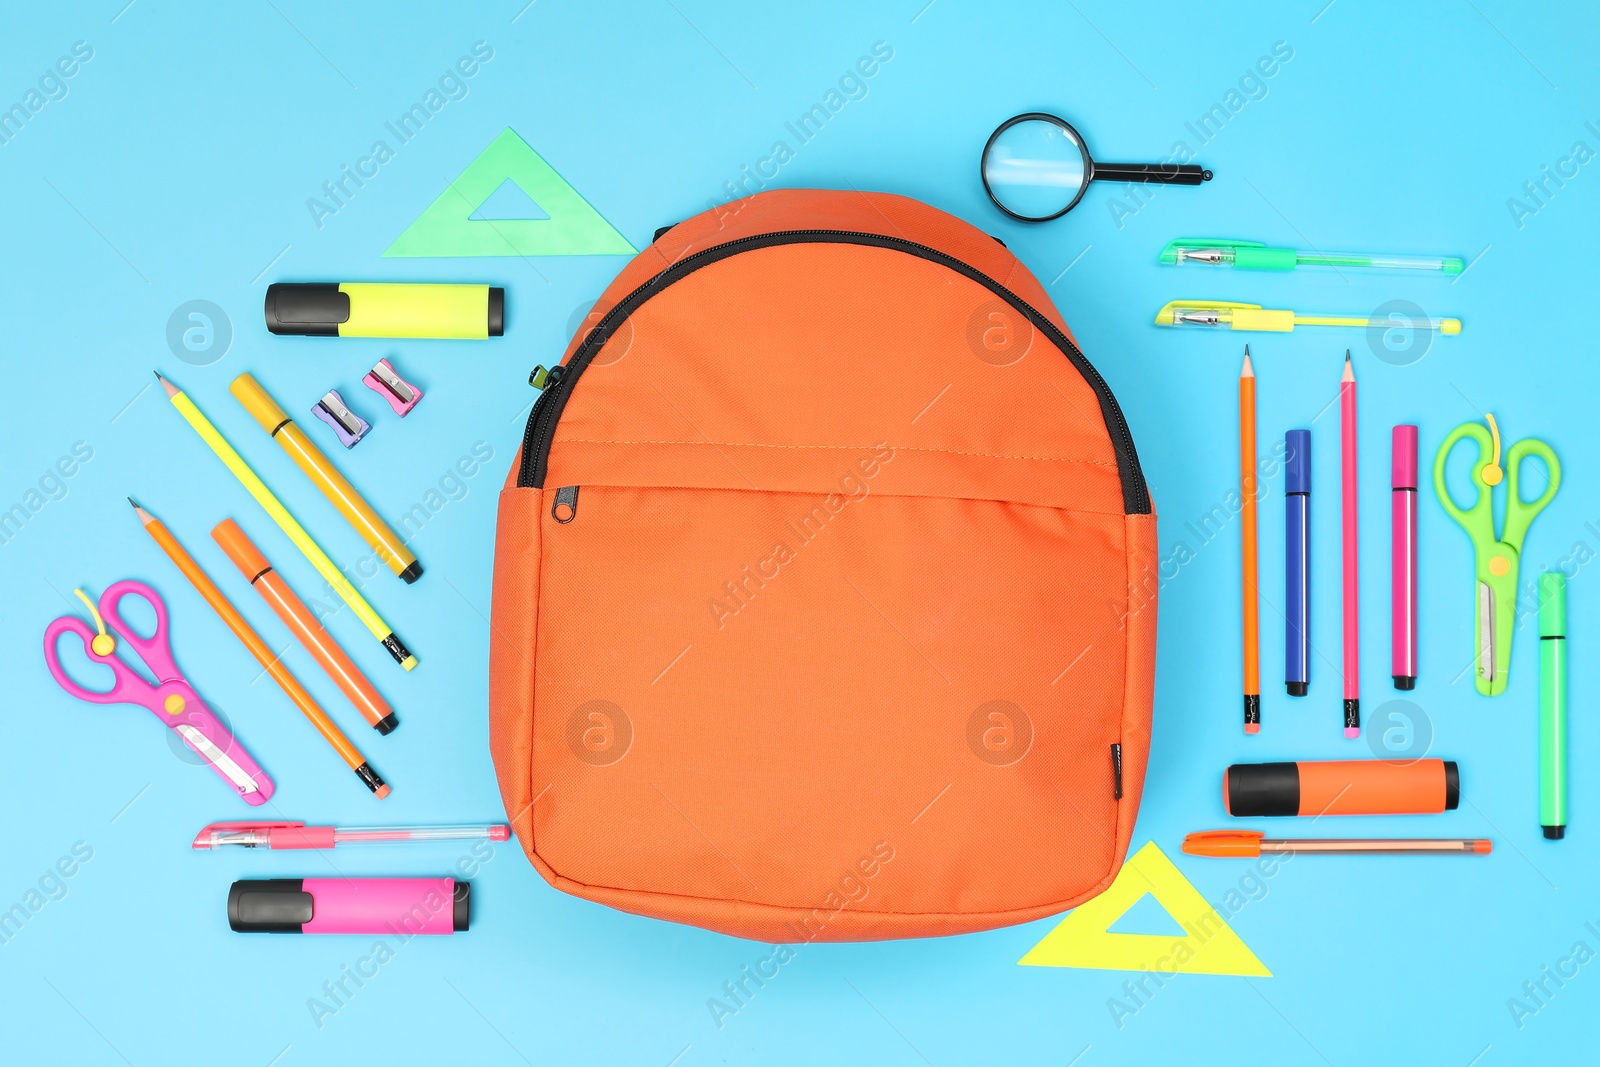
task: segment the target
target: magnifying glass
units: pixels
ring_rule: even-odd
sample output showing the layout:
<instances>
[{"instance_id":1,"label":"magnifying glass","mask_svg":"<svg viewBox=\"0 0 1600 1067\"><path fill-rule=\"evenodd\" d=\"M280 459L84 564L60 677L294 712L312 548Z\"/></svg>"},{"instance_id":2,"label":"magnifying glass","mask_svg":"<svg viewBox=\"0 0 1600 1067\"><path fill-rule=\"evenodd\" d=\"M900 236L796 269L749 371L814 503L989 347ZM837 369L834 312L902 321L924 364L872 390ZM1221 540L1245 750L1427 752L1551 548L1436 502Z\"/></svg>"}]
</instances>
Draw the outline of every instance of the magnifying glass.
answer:
<instances>
[{"instance_id":1,"label":"magnifying glass","mask_svg":"<svg viewBox=\"0 0 1600 1067\"><path fill-rule=\"evenodd\" d=\"M1079 133L1062 118L1043 113L1027 113L1012 117L995 130L982 151L981 176L989 197L1005 214L1023 221L1047 221L1061 216L1078 204L1092 180L1197 185L1212 178L1212 171L1193 164L1119 164L1095 163Z\"/></svg>"}]
</instances>

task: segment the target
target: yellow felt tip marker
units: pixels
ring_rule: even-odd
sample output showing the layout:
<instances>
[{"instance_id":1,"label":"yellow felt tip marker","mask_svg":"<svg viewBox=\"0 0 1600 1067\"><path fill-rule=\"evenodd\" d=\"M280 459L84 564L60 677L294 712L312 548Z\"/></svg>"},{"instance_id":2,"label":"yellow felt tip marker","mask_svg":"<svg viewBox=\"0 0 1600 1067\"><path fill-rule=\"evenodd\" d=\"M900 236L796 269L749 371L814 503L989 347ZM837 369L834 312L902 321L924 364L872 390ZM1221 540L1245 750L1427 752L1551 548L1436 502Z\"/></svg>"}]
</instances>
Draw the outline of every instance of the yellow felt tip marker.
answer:
<instances>
[{"instance_id":1,"label":"yellow felt tip marker","mask_svg":"<svg viewBox=\"0 0 1600 1067\"><path fill-rule=\"evenodd\" d=\"M318 572L403 668L409 671L417 665L417 660L383 620L214 426L182 390L156 372L157 376L173 405L238 480L273 519Z\"/></svg>"},{"instance_id":2,"label":"yellow felt tip marker","mask_svg":"<svg viewBox=\"0 0 1600 1067\"><path fill-rule=\"evenodd\" d=\"M422 575L422 566L397 533L380 518L372 507L251 374L243 373L230 384L230 391L269 436L275 440L393 573L410 584Z\"/></svg>"},{"instance_id":3,"label":"yellow felt tip marker","mask_svg":"<svg viewBox=\"0 0 1600 1067\"><path fill-rule=\"evenodd\" d=\"M1223 301L1179 300L1164 304L1155 318L1155 325L1173 327L1195 326L1269 332L1290 332L1297 326L1343 326L1386 329L1434 329L1443 335L1455 335L1461 332L1461 321L1456 318L1413 318L1402 316L1379 318L1363 315L1309 315L1286 309L1267 309L1255 304Z\"/></svg>"}]
</instances>

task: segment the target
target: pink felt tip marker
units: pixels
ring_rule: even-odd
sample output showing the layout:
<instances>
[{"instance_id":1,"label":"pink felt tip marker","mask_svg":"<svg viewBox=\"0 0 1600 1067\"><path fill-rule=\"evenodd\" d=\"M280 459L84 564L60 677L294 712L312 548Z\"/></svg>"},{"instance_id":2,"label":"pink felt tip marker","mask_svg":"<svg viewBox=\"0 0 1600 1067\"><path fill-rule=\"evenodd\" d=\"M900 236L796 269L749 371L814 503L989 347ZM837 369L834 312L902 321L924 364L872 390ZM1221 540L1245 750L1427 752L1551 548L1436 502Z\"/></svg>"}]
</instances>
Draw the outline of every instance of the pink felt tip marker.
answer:
<instances>
[{"instance_id":1,"label":"pink felt tip marker","mask_svg":"<svg viewBox=\"0 0 1600 1067\"><path fill-rule=\"evenodd\" d=\"M1418 551L1417 512L1418 428L1414 425L1396 425L1392 431L1392 675L1394 687L1402 691L1413 690L1417 677L1417 569Z\"/></svg>"},{"instance_id":2,"label":"pink felt tip marker","mask_svg":"<svg viewBox=\"0 0 1600 1067\"><path fill-rule=\"evenodd\" d=\"M1360 733L1359 700L1359 609L1357 483L1357 423L1356 386L1350 354L1347 349L1340 387L1342 469L1343 629L1343 723L1345 738L1357 738Z\"/></svg>"},{"instance_id":3,"label":"pink felt tip marker","mask_svg":"<svg viewBox=\"0 0 1600 1067\"><path fill-rule=\"evenodd\" d=\"M197 834L192 844L194 850L208 850L230 846L284 850L327 849L346 844L412 842L484 839L494 841L507 841L511 834L510 827L503 824L466 826L347 828L324 826L308 826L302 822L222 822L210 824Z\"/></svg>"},{"instance_id":4,"label":"pink felt tip marker","mask_svg":"<svg viewBox=\"0 0 1600 1067\"><path fill-rule=\"evenodd\" d=\"M470 914L470 883L449 878L332 878L237 880L231 885L227 906L229 925L234 932L329 934L393 934L404 939L417 934L446 935L468 929Z\"/></svg>"}]
</instances>

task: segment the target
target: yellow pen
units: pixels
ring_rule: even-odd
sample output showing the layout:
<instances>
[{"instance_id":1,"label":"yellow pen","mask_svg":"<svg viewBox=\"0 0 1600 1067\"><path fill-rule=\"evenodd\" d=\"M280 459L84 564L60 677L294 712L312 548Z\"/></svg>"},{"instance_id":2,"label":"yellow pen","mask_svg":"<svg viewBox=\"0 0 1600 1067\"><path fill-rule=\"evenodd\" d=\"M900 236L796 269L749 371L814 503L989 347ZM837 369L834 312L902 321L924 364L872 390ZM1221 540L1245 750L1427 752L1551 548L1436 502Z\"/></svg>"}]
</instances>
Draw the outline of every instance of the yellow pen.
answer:
<instances>
[{"instance_id":1,"label":"yellow pen","mask_svg":"<svg viewBox=\"0 0 1600 1067\"><path fill-rule=\"evenodd\" d=\"M1363 315L1308 315L1285 309L1266 309L1257 304L1223 301L1179 300L1166 303L1157 314L1155 324L1159 326L1183 326L1222 327L1234 330L1277 332L1290 332L1297 326L1347 326L1389 329L1401 324L1394 320ZM1456 318L1408 319L1405 325L1413 329L1433 329L1444 335L1455 335L1461 332L1461 321Z\"/></svg>"},{"instance_id":2,"label":"yellow pen","mask_svg":"<svg viewBox=\"0 0 1600 1067\"><path fill-rule=\"evenodd\" d=\"M412 670L418 662L390 628L207 418L179 388L156 372L157 376L173 405L255 499L261 505L320 574L404 669Z\"/></svg>"}]
</instances>

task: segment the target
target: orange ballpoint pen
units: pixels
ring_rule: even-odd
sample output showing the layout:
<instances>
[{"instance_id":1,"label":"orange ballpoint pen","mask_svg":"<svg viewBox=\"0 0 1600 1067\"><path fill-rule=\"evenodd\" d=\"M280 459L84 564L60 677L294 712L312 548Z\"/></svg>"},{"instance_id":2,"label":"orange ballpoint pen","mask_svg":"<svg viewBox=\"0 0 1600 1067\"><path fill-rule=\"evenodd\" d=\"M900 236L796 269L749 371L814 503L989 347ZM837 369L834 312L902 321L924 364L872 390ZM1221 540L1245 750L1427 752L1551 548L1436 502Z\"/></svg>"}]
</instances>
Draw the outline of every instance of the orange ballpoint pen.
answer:
<instances>
[{"instance_id":1,"label":"orange ballpoint pen","mask_svg":"<svg viewBox=\"0 0 1600 1067\"><path fill-rule=\"evenodd\" d=\"M1186 854L1220 858L1235 857L1254 858L1263 855L1298 853L1362 854L1449 854L1482 855L1492 853L1492 842L1488 839L1357 839L1335 838L1313 839L1266 839L1262 833L1254 831L1219 830L1190 833L1184 840L1182 850Z\"/></svg>"}]
</instances>

